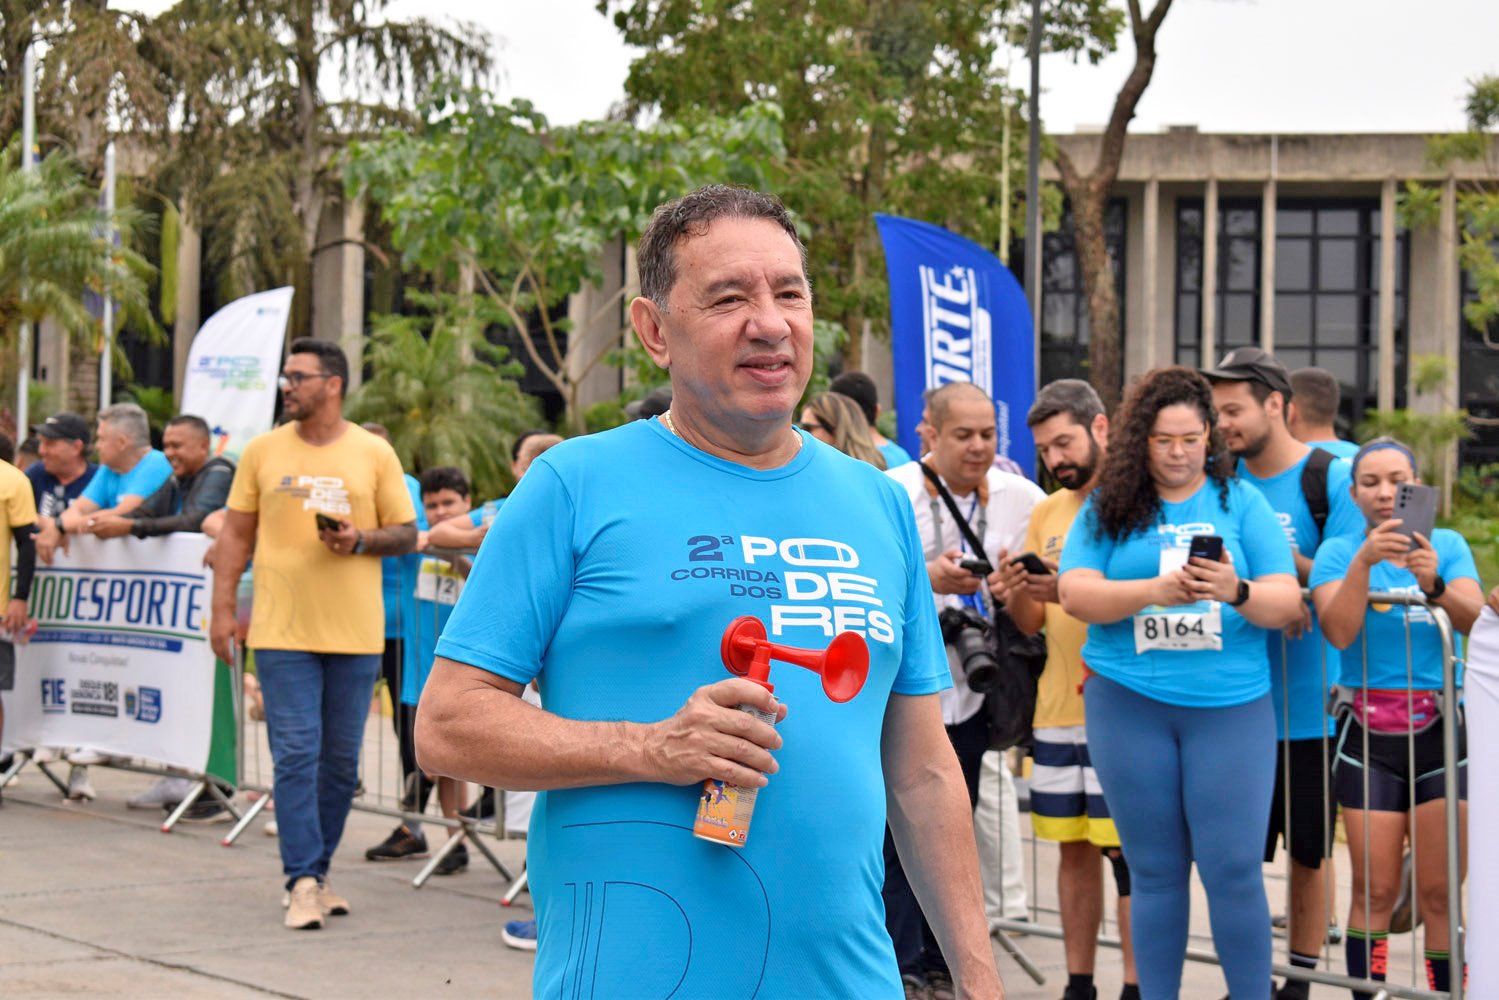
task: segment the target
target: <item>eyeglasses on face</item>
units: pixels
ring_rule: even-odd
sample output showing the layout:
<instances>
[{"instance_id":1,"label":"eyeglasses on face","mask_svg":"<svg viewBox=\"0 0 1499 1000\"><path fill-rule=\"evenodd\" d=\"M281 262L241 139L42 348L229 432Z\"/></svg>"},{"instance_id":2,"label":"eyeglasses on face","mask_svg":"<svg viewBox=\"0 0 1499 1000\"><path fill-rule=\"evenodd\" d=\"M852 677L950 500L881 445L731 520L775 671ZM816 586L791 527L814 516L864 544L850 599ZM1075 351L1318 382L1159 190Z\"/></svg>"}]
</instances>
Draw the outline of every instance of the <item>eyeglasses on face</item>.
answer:
<instances>
[{"instance_id":1,"label":"eyeglasses on face","mask_svg":"<svg viewBox=\"0 0 1499 1000\"><path fill-rule=\"evenodd\" d=\"M1153 434L1148 436L1148 444L1152 451L1163 454L1171 452L1178 444L1184 451L1191 452L1204 448L1208 439L1206 431L1179 435Z\"/></svg>"},{"instance_id":2,"label":"eyeglasses on face","mask_svg":"<svg viewBox=\"0 0 1499 1000\"><path fill-rule=\"evenodd\" d=\"M277 385L282 390L298 387L306 380L311 379L327 378L332 376L320 373L284 372L277 377Z\"/></svg>"}]
</instances>

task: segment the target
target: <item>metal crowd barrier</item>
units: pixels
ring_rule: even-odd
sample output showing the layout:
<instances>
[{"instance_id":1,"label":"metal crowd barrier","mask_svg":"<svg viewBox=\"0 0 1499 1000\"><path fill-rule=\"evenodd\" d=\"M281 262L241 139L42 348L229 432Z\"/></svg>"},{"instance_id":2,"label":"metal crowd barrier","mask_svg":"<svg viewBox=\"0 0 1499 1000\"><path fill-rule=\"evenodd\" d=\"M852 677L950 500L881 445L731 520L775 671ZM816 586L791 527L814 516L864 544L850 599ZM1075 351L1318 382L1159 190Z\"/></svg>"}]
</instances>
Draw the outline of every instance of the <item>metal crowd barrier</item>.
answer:
<instances>
[{"instance_id":1,"label":"metal crowd barrier","mask_svg":"<svg viewBox=\"0 0 1499 1000\"><path fill-rule=\"evenodd\" d=\"M1429 612L1439 632L1443 650L1442 679L1443 701L1450 715L1443 726L1447 887L1450 926L1451 984L1450 992L1431 991L1424 986L1424 958L1418 946L1414 915L1410 931L1412 984L1354 978L1330 970L1334 963L1327 934L1323 934L1322 968L1308 969L1277 961L1273 965L1274 975L1323 985L1367 992L1376 1000L1398 997L1419 1000L1464 1000L1466 963L1460 845L1457 721L1459 703L1456 682L1456 644L1450 619L1442 609L1418 595L1378 592L1369 594L1368 603L1403 607L1408 690L1413 676L1409 608L1420 607ZM1046 977L1005 932L1059 940L1063 938L1058 909L1041 907L1035 891L1038 881L1037 849L1053 848L1049 841L1037 841L1032 829L1022 832L1032 851L1030 920L991 918L992 935L1037 984L1045 984ZM1333 839L1326 827L1327 804L1334 796L1331 773L1333 736L1322 735L1324 843ZM1289 753L1284 755L1282 777L1285 845L1292 843L1289 768ZM1337 924L1333 899L1336 880L1329 875L1324 900L1324 925ZM1185 958L1195 963L1221 964L1213 948L1189 947ZM1417 848L1413 779L1408 806L1410 849L1413 858ZM1364 850L1365 925L1370 924L1370 851ZM1109 909L1106 904L1099 946L1118 950L1121 939L1108 933ZM1413 863L1408 888L1413 909L1419 905L1418 865ZM1327 661L1327 643L1321 647L1322 690L1331 692ZM1414 778L1414 731L1408 718L1407 739L1408 764ZM1288 660L1282 635L1282 690L1288 690ZM1357 640L1363 647L1363 690L1367 691L1368 659L1364 634ZM1290 910L1290 850L1286 848L1287 906ZM1368 761L1368 728L1364 729L1363 759ZM1368 802L1368 769L1364 769L1364 802ZM1041 921L1042 914L1059 918L1055 924Z\"/></svg>"}]
</instances>

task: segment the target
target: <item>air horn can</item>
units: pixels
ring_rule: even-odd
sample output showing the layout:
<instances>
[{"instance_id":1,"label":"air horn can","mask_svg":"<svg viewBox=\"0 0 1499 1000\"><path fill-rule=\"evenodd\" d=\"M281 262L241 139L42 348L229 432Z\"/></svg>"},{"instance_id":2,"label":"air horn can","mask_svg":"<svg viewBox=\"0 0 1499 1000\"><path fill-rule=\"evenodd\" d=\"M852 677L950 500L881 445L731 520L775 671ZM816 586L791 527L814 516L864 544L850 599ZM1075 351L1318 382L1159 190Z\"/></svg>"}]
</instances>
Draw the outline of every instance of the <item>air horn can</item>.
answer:
<instances>
[{"instance_id":1,"label":"air horn can","mask_svg":"<svg viewBox=\"0 0 1499 1000\"><path fill-rule=\"evenodd\" d=\"M845 703L857 695L866 680L869 661L868 648L862 636L852 632L839 633L825 650L804 650L769 642L763 622L750 615L732 620L721 640L721 657L730 673L750 680L773 692L768 673L771 659L800 665L821 675L824 693L834 702ZM745 846L759 789L734 785L711 778L703 783L693 833L699 838L736 847ZM775 725L777 714L764 712L746 703L737 707L769 725Z\"/></svg>"}]
</instances>

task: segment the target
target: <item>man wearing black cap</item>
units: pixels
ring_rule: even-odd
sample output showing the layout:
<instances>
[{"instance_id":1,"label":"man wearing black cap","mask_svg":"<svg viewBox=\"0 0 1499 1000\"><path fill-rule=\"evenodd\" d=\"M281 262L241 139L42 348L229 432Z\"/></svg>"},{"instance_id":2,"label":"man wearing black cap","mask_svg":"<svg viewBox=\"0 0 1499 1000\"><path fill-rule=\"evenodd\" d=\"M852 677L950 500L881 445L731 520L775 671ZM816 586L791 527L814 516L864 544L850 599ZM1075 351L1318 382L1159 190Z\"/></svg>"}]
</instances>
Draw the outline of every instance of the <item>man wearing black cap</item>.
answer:
<instances>
[{"instance_id":1,"label":"man wearing black cap","mask_svg":"<svg viewBox=\"0 0 1499 1000\"><path fill-rule=\"evenodd\" d=\"M1281 635L1270 633L1268 641L1278 740L1275 791L1267 835L1266 861L1273 860L1277 843L1283 837L1292 860L1289 887L1289 936L1291 965L1315 968L1332 902L1328 896L1331 838L1334 814L1326 793L1329 764L1323 753L1324 736L1331 734L1325 707L1328 681L1323 665L1321 631L1309 607L1300 624ZM1238 475L1265 495L1287 536L1302 584L1306 582L1317 547L1324 539L1343 534L1362 535L1364 520L1352 500L1350 464L1295 439L1287 424L1287 406L1293 394L1289 373L1273 355L1253 346L1232 350L1216 368L1202 372L1212 383L1218 426L1229 450L1239 458ZM1280 1000L1305 1000L1309 983L1288 979L1275 996Z\"/></svg>"},{"instance_id":2,"label":"man wearing black cap","mask_svg":"<svg viewBox=\"0 0 1499 1000\"><path fill-rule=\"evenodd\" d=\"M87 461L86 454L91 438L89 421L74 413L62 411L31 427L38 440L41 460L26 469L26 476L31 481L38 517L39 534L37 540L38 554L44 562L50 563L53 552L62 539L55 522L64 509L82 494L93 478L98 466Z\"/></svg>"}]
</instances>

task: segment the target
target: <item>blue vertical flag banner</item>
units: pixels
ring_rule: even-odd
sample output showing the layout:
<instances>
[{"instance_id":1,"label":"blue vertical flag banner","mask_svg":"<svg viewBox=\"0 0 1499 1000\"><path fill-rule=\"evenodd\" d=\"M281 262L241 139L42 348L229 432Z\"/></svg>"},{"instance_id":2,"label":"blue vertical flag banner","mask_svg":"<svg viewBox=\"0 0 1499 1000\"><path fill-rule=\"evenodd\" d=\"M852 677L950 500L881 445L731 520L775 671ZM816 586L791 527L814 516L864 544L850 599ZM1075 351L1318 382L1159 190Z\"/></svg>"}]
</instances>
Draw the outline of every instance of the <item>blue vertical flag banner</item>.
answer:
<instances>
[{"instance_id":1,"label":"blue vertical flag banner","mask_svg":"<svg viewBox=\"0 0 1499 1000\"><path fill-rule=\"evenodd\" d=\"M998 421L997 450L1035 478L1035 448L1025 417L1035 397L1035 353L1032 317L1022 289L1003 262L980 245L937 226L912 219L875 214L886 258L891 304L891 338L899 444L914 456L921 452L915 429L923 409L923 392L958 380L975 383L995 400Z\"/></svg>"}]
</instances>

